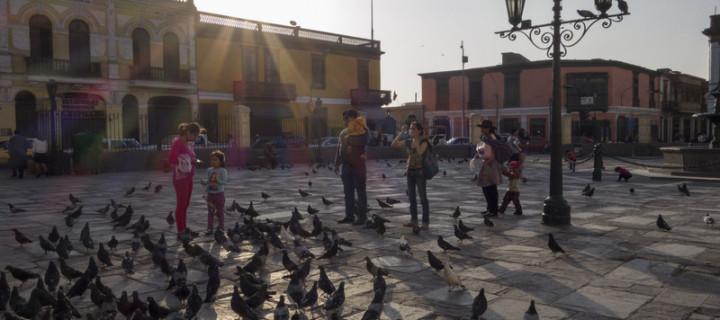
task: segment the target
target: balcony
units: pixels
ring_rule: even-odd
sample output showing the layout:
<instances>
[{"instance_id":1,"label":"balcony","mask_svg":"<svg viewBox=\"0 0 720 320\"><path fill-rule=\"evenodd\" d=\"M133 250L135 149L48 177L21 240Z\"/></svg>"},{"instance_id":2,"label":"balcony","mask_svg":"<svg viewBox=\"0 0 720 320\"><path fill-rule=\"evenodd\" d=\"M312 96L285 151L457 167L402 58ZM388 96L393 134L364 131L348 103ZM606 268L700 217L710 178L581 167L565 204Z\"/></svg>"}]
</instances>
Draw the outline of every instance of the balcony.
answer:
<instances>
[{"instance_id":1,"label":"balcony","mask_svg":"<svg viewBox=\"0 0 720 320\"><path fill-rule=\"evenodd\" d=\"M46 58L39 58L25 57L26 68L28 74L39 75L67 76L72 77L92 77L101 78L101 63L72 64L69 60L65 60Z\"/></svg>"},{"instance_id":2,"label":"balcony","mask_svg":"<svg viewBox=\"0 0 720 320\"><path fill-rule=\"evenodd\" d=\"M392 100L391 96L391 92L388 90L362 89L351 89L350 92L351 104L355 106L380 106L389 104Z\"/></svg>"},{"instance_id":3,"label":"balcony","mask_svg":"<svg viewBox=\"0 0 720 320\"><path fill-rule=\"evenodd\" d=\"M185 69L178 70L175 72L169 72L162 68L153 67L147 68L142 68L135 66L130 66L131 74L131 79L136 80L161 81L171 82L175 82L190 83L190 74L189 70Z\"/></svg>"},{"instance_id":4,"label":"balcony","mask_svg":"<svg viewBox=\"0 0 720 320\"><path fill-rule=\"evenodd\" d=\"M287 102L295 100L297 96L296 91L295 84L272 83L249 81L234 81L233 86L234 101L264 101Z\"/></svg>"}]
</instances>

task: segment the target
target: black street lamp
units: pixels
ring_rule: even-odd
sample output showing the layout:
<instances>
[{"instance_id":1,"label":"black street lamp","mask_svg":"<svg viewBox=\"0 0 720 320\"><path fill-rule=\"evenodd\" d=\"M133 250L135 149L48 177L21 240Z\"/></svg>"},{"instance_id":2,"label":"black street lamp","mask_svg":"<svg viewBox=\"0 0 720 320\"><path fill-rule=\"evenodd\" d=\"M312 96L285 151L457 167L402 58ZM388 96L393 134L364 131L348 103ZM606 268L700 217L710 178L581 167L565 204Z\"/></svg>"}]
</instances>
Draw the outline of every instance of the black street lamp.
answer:
<instances>
[{"instance_id":1,"label":"black street lamp","mask_svg":"<svg viewBox=\"0 0 720 320\"><path fill-rule=\"evenodd\" d=\"M595 0L595 7L600 13L599 15L587 10L577 10L582 18L574 20L565 21L561 20L561 0L553 0L554 4L553 9L554 15L551 23L533 26L529 20L523 21L522 14L525 0L506 0L509 22L514 26L509 30L496 32L502 38L509 38L512 42L516 39L518 34L525 35L535 47L546 51L547 56L553 59L552 67L553 83L551 118L551 148L550 195L545 199L542 220L543 224L562 225L570 224L570 206L563 196L562 173L562 160L561 79L560 57L566 55L568 47L576 45L593 25L601 20L603 28L609 28L613 23L622 21L624 15L628 14L626 0L617 0L621 13L612 15L606 14L612 5L612 0ZM568 28L562 27L568 24L572 26ZM521 27L516 26L521 23Z\"/></svg>"},{"instance_id":2,"label":"black street lamp","mask_svg":"<svg viewBox=\"0 0 720 320\"><path fill-rule=\"evenodd\" d=\"M58 85L53 78L46 83L46 87L50 101L51 106L50 115L50 132L51 150L51 154L54 154L57 150L56 128L56 123L55 114L57 109L56 100L55 101L57 90Z\"/></svg>"}]
</instances>

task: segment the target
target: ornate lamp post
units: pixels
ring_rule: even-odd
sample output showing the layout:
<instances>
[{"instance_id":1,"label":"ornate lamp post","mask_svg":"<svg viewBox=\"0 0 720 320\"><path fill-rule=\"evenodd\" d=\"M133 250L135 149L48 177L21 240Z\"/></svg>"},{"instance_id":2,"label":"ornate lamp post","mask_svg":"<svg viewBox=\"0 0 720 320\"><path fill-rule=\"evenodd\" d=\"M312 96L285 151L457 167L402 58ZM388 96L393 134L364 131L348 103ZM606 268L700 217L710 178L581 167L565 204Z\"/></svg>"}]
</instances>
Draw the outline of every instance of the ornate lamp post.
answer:
<instances>
[{"instance_id":1,"label":"ornate lamp post","mask_svg":"<svg viewBox=\"0 0 720 320\"><path fill-rule=\"evenodd\" d=\"M529 20L522 21L522 15L525 0L506 0L509 22L514 26L509 30L496 32L502 38L509 38L512 42L516 39L518 34L524 35L535 47L546 51L547 56L553 59L552 67L553 83L551 118L551 164L550 195L545 199L542 220L543 224L563 225L570 224L570 206L563 196L562 173L562 155L561 86L561 78L560 57L567 54L567 48L576 45L593 25L601 20L603 28L609 28L613 23L622 21L624 15L629 14L627 10L627 3L623 0L618 0L619 14L608 15L607 11L612 7L612 0L594 0L595 6L599 14L586 10L578 10L578 14L583 18L566 21L561 20L561 0L554 0L553 11L554 15L551 23L533 26ZM563 25L572 25L568 28L564 28Z\"/></svg>"},{"instance_id":2,"label":"ornate lamp post","mask_svg":"<svg viewBox=\"0 0 720 320\"><path fill-rule=\"evenodd\" d=\"M58 149L56 135L56 123L55 115L57 108L56 101L55 101L57 90L58 85L53 78L46 83L46 87L50 101L51 106L50 115L50 130L51 154L54 154Z\"/></svg>"}]
</instances>

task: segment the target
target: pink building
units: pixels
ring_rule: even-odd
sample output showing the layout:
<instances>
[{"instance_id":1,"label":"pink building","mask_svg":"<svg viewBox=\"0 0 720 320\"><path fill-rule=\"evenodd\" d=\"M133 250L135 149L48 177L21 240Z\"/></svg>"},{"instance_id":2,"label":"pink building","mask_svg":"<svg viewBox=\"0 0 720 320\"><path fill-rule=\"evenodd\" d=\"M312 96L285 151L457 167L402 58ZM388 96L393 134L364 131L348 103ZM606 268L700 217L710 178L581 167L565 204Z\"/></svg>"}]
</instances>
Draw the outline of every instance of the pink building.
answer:
<instances>
[{"instance_id":1,"label":"pink building","mask_svg":"<svg viewBox=\"0 0 720 320\"><path fill-rule=\"evenodd\" d=\"M563 143L571 143L571 137L581 136L605 142L629 141L645 143L655 141L671 142L682 138L689 142L706 129L703 120L692 118L691 114L705 111L704 96L708 91L708 85L706 80L667 69L653 70L619 61L598 59L587 60L563 60L561 66L563 90L562 96L563 116ZM529 135L549 138L548 130L552 91L552 60L531 61L517 53L503 53L503 60L501 65L464 70L465 100L464 105L466 120L473 116L480 116L496 123L501 133L506 133L515 128L526 128ZM459 70L420 74L422 81L422 101L425 119L429 126L447 128L446 137L468 136L468 125L464 135L461 131L463 108L463 72Z\"/></svg>"}]
</instances>

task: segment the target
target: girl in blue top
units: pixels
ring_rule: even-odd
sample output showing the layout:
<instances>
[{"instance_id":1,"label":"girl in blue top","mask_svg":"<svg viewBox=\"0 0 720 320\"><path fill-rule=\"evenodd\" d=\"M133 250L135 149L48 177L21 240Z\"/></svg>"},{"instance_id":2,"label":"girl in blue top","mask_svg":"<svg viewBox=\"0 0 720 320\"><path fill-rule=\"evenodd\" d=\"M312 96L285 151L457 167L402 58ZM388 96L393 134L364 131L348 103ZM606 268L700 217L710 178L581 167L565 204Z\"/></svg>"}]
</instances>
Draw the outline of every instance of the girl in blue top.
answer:
<instances>
[{"instance_id":1,"label":"girl in blue top","mask_svg":"<svg viewBox=\"0 0 720 320\"><path fill-rule=\"evenodd\" d=\"M219 150L216 150L211 153L211 167L207 169L207 179L203 179L200 181L201 185L206 187L207 195L206 199L208 207L208 227L206 235L212 234L214 222L214 215L217 214L219 222L218 228L224 231L224 208L225 202L224 187L227 182L227 172L225 168L225 156L223 152Z\"/></svg>"}]
</instances>

